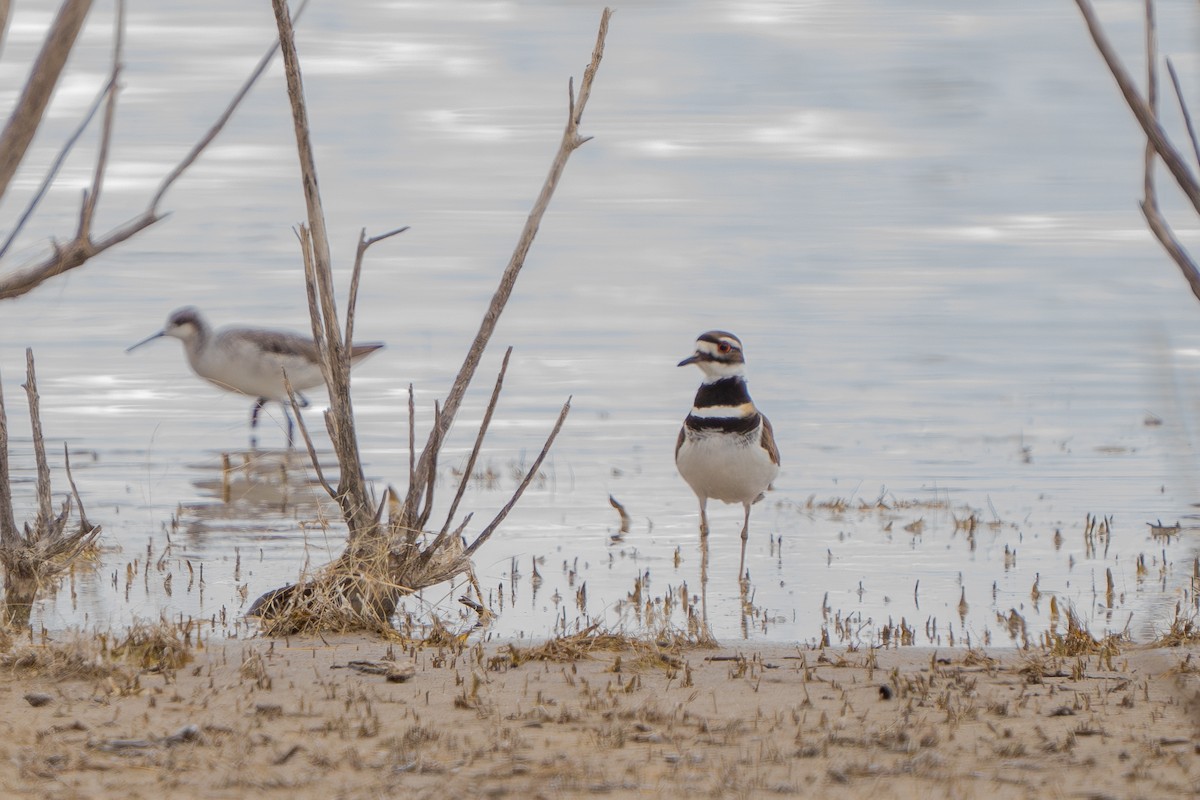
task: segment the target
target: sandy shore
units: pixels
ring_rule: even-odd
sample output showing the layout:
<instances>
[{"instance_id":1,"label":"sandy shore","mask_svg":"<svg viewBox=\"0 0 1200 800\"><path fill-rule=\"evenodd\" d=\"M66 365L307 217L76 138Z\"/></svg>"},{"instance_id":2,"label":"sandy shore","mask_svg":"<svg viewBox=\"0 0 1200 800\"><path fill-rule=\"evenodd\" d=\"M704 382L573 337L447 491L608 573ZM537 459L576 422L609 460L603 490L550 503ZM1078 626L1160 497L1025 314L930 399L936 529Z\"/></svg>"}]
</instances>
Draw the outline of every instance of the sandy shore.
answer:
<instances>
[{"instance_id":1,"label":"sandy shore","mask_svg":"<svg viewBox=\"0 0 1200 800\"><path fill-rule=\"evenodd\" d=\"M661 652L651 648L593 649L568 661L533 660L534 651L497 645L410 649L365 637L320 640L221 642L193 652L194 660L172 671L117 670L81 678L33 658L6 667L0 680L0 795L63 798L183 798L607 797L1050 798L1195 797L1200 791L1200 647L1130 650L1115 657L1054 658L1017 652L909 649L870 652L816 651L774 646Z\"/></svg>"}]
</instances>

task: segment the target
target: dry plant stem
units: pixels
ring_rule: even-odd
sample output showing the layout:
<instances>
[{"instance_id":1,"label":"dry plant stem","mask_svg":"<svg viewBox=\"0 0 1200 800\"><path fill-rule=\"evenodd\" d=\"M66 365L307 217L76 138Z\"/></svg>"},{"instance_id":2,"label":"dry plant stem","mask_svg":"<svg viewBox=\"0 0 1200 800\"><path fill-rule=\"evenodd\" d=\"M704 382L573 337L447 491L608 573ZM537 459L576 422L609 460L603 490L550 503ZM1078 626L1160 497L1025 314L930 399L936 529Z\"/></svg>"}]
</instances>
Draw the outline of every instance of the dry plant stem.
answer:
<instances>
[{"instance_id":1,"label":"dry plant stem","mask_svg":"<svg viewBox=\"0 0 1200 800\"><path fill-rule=\"evenodd\" d=\"M471 452L466 463L461 480L447 514L445 522L438 536L434 541L430 549L436 549L442 542L443 536L449 528L470 480L487 431L494 413L503 384L513 348L511 346L506 349L498 375Z\"/></svg>"},{"instance_id":2,"label":"dry plant stem","mask_svg":"<svg viewBox=\"0 0 1200 800\"><path fill-rule=\"evenodd\" d=\"M97 96L82 121L63 146L48 170L39 188L14 226L4 243L0 248L0 259L2 259L35 211L56 177L67 157L86 129L108 94L115 90L115 83L111 78Z\"/></svg>"},{"instance_id":3,"label":"dry plant stem","mask_svg":"<svg viewBox=\"0 0 1200 800\"><path fill-rule=\"evenodd\" d=\"M336 498L347 522L351 543L361 535L374 529L374 506L369 501L358 446L349 388L350 372L349 341L343 341L339 327L332 277L331 255L309 131L299 60L295 45L293 24L285 0L272 0L277 26L293 120L308 220L308 224L300 229L315 340L322 355L322 367L330 397L331 407L325 418L340 468Z\"/></svg>"},{"instance_id":4,"label":"dry plant stem","mask_svg":"<svg viewBox=\"0 0 1200 800\"><path fill-rule=\"evenodd\" d=\"M410 518L402 523L408 527L420 506L420 494L433 467L433 454L430 444L442 438L453 423L465 394L513 288L570 155L587 140L578 134L578 129L603 53L605 39L612 12L606 7L602 14L597 38L589 65L585 70L578 100L571 96L569 114L560 145L542 189L528 217L521 235L462 366L446 398L440 430L431 431L428 442L422 453L404 503L405 514Z\"/></svg>"},{"instance_id":5,"label":"dry plant stem","mask_svg":"<svg viewBox=\"0 0 1200 800\"><path fill-rule=\"evenodd\" d=\"M12 178L23 160L43 117L65 65L91 6L91 0L65 0L47 34L43 47L34 63L28 80L0 137L0 198L4 197Z\"/></svg>"},{"instance_id":6,"label":"dry plant stem","mask_svg":"<svg viewBox=\"0 0 1200 800\"><path fill-rule=\"evenodd\" d=\"M1157 119L1153 110L1139 92L1130 74L1125 68L1103 29L1090 0L1076 0L1094 43L1105 61L1128 105L1157 153L1173 176L1180 189L1200 214L1200 184L1176 148L1172 145Z\"/></svg>"},{"instance_id":7,"label":"dry plant stem","mask_svg":"<svg viewBox=\"0 0 1200 800\"><path fill-rule=\"evenodd\" d=\"M563 424L570 410L570 398L568 398L561 411L551 432L542 449L509 502L504 506L492 521L479 535L464 552L464 556L469 557L486 542L516 504L540 468Z\"/></svg>"},{"instance_id":8,"label":"dry plant stem","mask_svg":"<svg viewBox=\"0 0 1200 800\"><path fill-rule=\"evenodd\" d=\"M65 471L74 501L80 517L80 528L94 528L87 519L85 509L74 481L69 459L69 450L65 441L63 446Z\"/></svg>"},{"instance_id":9,"label":"dry plant stem","mask_svg":"<svg viewBox=\"0 0 1200 800\"><path fill-rule=\"evenodd\" d=\"M272 45L222 114L180 163L164 178L152 200L140 216L106 233L98 239L77 236L65 244L56 244L52 253L33 265L0 277L0 300L13 298L26 294L51 278L81 266L94 256L120 244L163 219L158 209L164 195L216 137L269 64L278 46L277 42ZM10 148L0 136L0 159L6 158ZM0 198L5 189L0 185Z\"/></svg>"},{"instance_id":10,"label":"dry plant stem","mask_svg":"<svg viewBox=\"0 0 1200 800\"><path fill-rule=\"evenodd\" d=\"M3 46L7 29L7 25L10 13L10 0L0 0L0 55L3 55Z\"/></svg>"},{"instance_id":11,"label":"dry plant stem","mask_svg":"<svg viewBox=\"0 0 1200 800\"><path fill-rule=\"evenodd\" d=\"M1166 62L1169 74L1171 78L1174 90L1193 148L1193 152L1196 158L1198 166L1200 166L1200 141L1189 110L1184 98L1178 75L1171 59L1167 57Z\"/></svg>"},{"instance_id":12,"label":"dry plant stem","mask_svg":"<svg viewBox=\"0 0 1200 800\"><path fill-rule=\"evenodd\" d=\"M284 384L295 419L305 443L307 452L319 482L331 497L337 497L336 492L328 482L319 463L315 449L306 425L303 420L293 387L285 370L283 374Z\"/></svg>"},{"instance_id":13,"label":"dry plant stem","mask_svg":"<svg viewBox=\"0 0 1200 800\"><path fill-rule=\"evenodd\" d=\"M1156 149L1148 138L1144 156L1144 198L1139 205L1152 233L1179 268L1192 289L1194 295L1200 300L1200 269L1182 244L1161 212L1158 201L1154 175ZM1153 0L1145 0L1145 45L1147 57L1147 103L1156 120L1158 116L1158 83L1157 66L1158 56L1155 18ZM1195 135L1190 116L1176 75L1168 62L1174 86L1194 148L1196 144Z\"/></svg>"},{"instance_id":14,"label":"dry plant stem","mask_svg":"<svg viewBox=\"0 0 1200 800\"><path fill-rule=\"evenodd\" d=\"M2 382L0 380L0 548L9 549L15 546L19 538L16 526L14 509L12 504L9 461L8 454L8 430L7 417L3 399Z\"/></svg>"},{"instance_id":15,"label":"dry plant stem","mask_svg":"<svg viewBox=\"0 0 1200 800\"><path fill-rule=\"evenodd\" d=\"M368 248L376 243L409 230L409 225L367 239L365 228L360 231L360 238L356 250L356 255L348 297L345 336L346 351L353 352L353 331L358 292L359 288L363 259Z\"/></svg>"},{"instance_id":16,"label":"dry plant stem","mask_svg":"<svg viewBox=\"0 0 1200 800\"><path fill-rule=\"evenodd\" d=\"M442 440L438 439L429 445L434 450L433 461L434 468L430 471L427 485L424 492L425 502L423 509L406 531L405 544L410 547L414 545L418 537L423 531L432 509L434 483L436 479L436 469L438 456L442 445ZM433 430L437 431L441 429L439 424L441 417L440 405L435 401Z\"/></svg>"},{"instance_id":17,"label":"dry plant stem","mask_svg":"<svg viewBox=\"0 0 1200 800\"><path fill-rule=\"evenodd\" d=\"M77 237L84 240L90 238L92 222L101 191L110 151L117 96L115 89L120 77L122 65L121 59L123 50L125 7L124 0L118 0L116 4L113 57L109 83L114 89L108 92L101 132L101 139L90 191L86 191L81 213Z\"/></svg>"},{"instance_id":18,"label":"dry plant stem","mask_svg":"<svg viewBox=\"0 0 1200 800\"><path fill-rule=\"evenodd\" d=\"M409 446L409 485L412 485L415 474L415 402L414 387L411 381L408 387L408 424Z\"/></svg>"},{"instance_id":19,"label":"dry plant stem","mask_svg":"<svg viewBox=\"0 0 1200 800\"><path fill-rule=\"evenodd\" d=\"M26 348L27 374L25 388L28 401L37 476L36 482L38 503L37 529L41 529L53 516L50 482L50 473L46 456L40 416L40 402L36 382L36 378L32 348Z\"/></svg>"}]
</instances>

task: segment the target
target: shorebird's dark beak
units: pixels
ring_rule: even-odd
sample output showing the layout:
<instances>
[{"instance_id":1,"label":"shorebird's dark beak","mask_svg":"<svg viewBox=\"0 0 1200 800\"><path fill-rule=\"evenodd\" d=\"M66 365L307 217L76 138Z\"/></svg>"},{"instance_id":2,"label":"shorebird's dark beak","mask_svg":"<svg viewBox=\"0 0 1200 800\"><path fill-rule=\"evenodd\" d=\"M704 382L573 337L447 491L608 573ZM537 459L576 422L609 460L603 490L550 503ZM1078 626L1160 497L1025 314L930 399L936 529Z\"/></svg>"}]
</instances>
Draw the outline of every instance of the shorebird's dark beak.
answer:
<instances>
[{"instance_id":1,"label":"shorebird's dark beak","mask_svg":"<svg viewBox=\"0 0 1200 800\"><path fill-rule=\"evenodd\" d=\"M697 363L700 359L699 354L693 354L693 355L679 362L677 366L681 367Z\"/></svg>"},{"instance_id":2,"label":"shorebird's dark beak","mask_svg":"<svg viewBox=\"0 0 1200 800\"><path fill-rule=\"evenodd\" d=\"M160 331L127 348L125 352L127 353L158 338L165 336L165 331Z\"/></svg>"}]
</instances>

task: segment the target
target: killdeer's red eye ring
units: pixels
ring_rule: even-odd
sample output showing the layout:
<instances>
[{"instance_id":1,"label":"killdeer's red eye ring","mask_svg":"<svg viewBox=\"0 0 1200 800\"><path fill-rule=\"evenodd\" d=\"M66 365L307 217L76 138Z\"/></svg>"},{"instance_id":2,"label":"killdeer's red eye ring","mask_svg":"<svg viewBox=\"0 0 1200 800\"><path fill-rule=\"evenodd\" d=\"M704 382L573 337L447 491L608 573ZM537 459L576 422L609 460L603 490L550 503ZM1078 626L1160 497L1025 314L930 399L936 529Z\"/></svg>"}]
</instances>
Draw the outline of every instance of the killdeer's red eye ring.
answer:
<instances>
[{"instance_id":1,"label":"killdeer's red eye ring","mask_svg":"<svg viewBox=\"0 0 1200 800\"><path fill-rule=\"evenodd\" d=\"M722 342L718 344L718 351L723 354L730 352L732 348L730 344L726 342Z\"/></svg>"}]
</instances>

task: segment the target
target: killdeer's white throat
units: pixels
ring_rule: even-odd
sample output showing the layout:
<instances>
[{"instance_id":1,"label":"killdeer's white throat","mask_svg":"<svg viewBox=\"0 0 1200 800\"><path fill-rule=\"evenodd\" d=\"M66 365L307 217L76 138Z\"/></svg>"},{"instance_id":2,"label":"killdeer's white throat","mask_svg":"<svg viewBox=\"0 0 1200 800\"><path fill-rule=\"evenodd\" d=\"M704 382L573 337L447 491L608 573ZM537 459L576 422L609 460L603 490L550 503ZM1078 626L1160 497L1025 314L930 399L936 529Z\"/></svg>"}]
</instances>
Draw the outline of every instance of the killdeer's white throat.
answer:
<instances>
[{"instance_id":1,"label":"killdeer's white throat","mask_svg":"<svg viewBox=\"0 0 1200 800\"><path fill-rule=\"evenodd\" d=\"M754 406L745 379L742 343L734 334L723 331L709 331L698 337L694 354L680 362L679 367L695 363L703 371L704 377L677 441L675 457L679 472L697 495L700 507L700 528L702 540L709 534L705 507L709 498L744 505L745 519L741 534L740 580L744 575L744 561L751 505L761 498L779 471L780 457L769 420Z\"/></svg>"},{"instance_id":2,"label":"killdeer's white throat","mask_svg":"<svg viewBox=\"0 0 1200 800\"><path fill-rule=\"evenodd\" d=\"M170 315L164 329L128 348L128 352L160 337L173 337L182 341L189 364L198 376L221 388L256 398L251 415L251 445L256 446L255 430L261 409L268 401L281 403L287 424L288 447L293 445L294 424L288 409L290 404L283 380L284 371L295 390L299 407L307 407L308 401L298 392L324 384L317 347L311 338L290 332L248 327L229 327L214 332L197 308L189 306L177 310ZM353 345L351 363L355 364L382 347L382 342Z\"/></svg>"}]
</instances>

